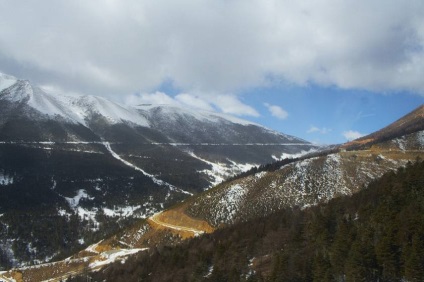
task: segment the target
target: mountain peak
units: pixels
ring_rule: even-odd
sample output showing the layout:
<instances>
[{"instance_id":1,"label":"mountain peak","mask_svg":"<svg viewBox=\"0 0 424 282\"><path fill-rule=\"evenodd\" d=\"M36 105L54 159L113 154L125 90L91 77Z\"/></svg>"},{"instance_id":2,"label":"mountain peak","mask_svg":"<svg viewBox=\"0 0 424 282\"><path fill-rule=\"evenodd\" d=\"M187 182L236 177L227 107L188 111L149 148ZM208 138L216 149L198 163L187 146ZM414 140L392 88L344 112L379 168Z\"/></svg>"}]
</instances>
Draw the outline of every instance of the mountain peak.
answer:
<instances>
[{"instance_id":1,"label":"mountain peak","mask_svg":"<svg viewBox=\"0 0 424 282\"><path fill-rule=\"evenodd\" d=\"M34 90L32 86L29 81L25 80L18 80L13 83L12 84L12 80L5 80L8 81L4 83L4 85L9 84L11 85L9 86L4 89L3 89L1 97L11 102L19 102L23 101L28 102L34 94Z\"/></svg>"}]
</instances>

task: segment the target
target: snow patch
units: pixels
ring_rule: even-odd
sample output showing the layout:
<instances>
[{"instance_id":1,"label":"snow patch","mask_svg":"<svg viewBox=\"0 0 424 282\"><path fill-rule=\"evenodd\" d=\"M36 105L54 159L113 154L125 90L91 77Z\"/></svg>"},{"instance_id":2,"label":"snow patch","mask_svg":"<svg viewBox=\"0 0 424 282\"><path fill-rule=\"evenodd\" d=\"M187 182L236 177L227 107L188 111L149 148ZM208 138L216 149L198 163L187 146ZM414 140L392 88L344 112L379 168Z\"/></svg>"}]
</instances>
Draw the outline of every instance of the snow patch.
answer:
<instances>
[{"instance_id":1,"label":"snow patch","mask_svg":"<svg viewBox=\"0 0 424 282\"><path fill-rule=\"evenodd\" d=\"M399 138L395 139L392 141L397 145L400 150L405 151L406 149L406 139L405 141L404 137Z\"/></svg>"},{"instance_id":2,"label":"snow patch","mask_svg":"<svg viewBox=\"0 0 424 282\"><path fill-rule=\"evenodd\" d=\"M254 176L256 179L260 179L268 173L265 171L261 171L263 172L256 173Z\"/></svg>"},{"instance_id":3,"label":"snow patch","mask_svg":"<svg viewBox=\"0 0 424 282\"><path fill-rule=\"evenodd\" d=\"M102 240L97 243L93 244L89 246L85 249L87 252L96 253L100 253L97 250L97 248L99 245L103 240Z\"/></svg>"},{"instance_id":4,"label":"snow patch","mask_svg":"<svg viewBox=\"0 0 424 282\"><path fill-rule=\"evenodd\" d=\"M79 191L78 189L77 195L72 198L66 197L64 197L65 199L68 203L71 208L74 209L78 206L81 199L86 199L93 200L94 198L95 197L90 197L84 189L80 189Z\"/></svg>"},{"instance_id":5,"label":"snow patch","mask_svg":"<svg viewBox=\"0 0 424 282\"><path fill-rule=\"evenodd\" d=\"M115 207L112 209L107 208L103 208L103 211L106 216L113 217L122 217L132 216L136 210L140 209L142 205L138 205L136 206L117 207Z\"/></svg>"},{"instance_id":6,"label":"snow patch","mask_svg":"<svg viewBox=\"0 0 424 282\"><path fill-rule=\"evenodd\" d=\"M214 266L212 265L208 268L208 272L204 277L204 278L208 278L212 275L214 268Z\"/></svg>"},{"instance_id":7,"label":"snow patch","mask_svg":"<svg viewBox=\"0 0 424 282\"><path fill-rule=\"evenodd\" d=\"M171 191L175 191L178 192L192 196L193 194L189 192L176 187L164 181L157 178L153 175L148 173L142 169L123 159L112 149L109 142L104 142L102 143L111 154L114 158L120 161L126 165L133 168L135 170L139 171L149 178L151 178L154 183L160 186L164 186L168 187Z\"/></svg>"},{"instance_id":8,"label":"snow patch","mask_svg":"<svg viewBox=\"0 0 424 282\"><path fill-rule=\"evenodd\" d=\"M204 173L209 176L213 179L211 182L211 187L215 186L223 182L229 177L233 176L239 173L247 171L258 165L255 164L247 164L249 163L243 164L237 163L229 159L226 160L231 164L218 163L212 162L202 158L196 155L192 151L187 152L190 156L199 160L206 163L212 167L211 169L206 169L198 172Z\"/></svg>"},{"instance_id":9,"label":"snow patch","mask_svg":"<svg viewBox=\"0 0 424 282\"><path fill-rule=\"evenodd\" d=\"M64 217L70 218L71 214L66 211L66 210L59 208L58 211L58 215Z\"/></svg>"},{"instance_id":10,"label":"snow patch","mask_svg":"<svg viewBox=\"0 0 424 282\"><path fill-rule=\"evenodd\" d=\"M287 153L283 153L278 157L274 155L272 155L272 158L277 161L285 159L290 159L299 158L307 154L309 154L318 151L317 149L311 149L307 151L303 150L301 152L292 154Z\"/></svg>"},{"instance_id":11,"label":"snow patch","mask_svg":"<svg viewBox=\"0 0 424 282\"><path fill-rule=\"evenodd\" d=\"M101 256L103 260L99 261L96 261L90 264L89 263L89 268L93 269L94 271L99 270L102 266L113 263L117 261L119 261L128 256L139 252L142 251L148 250L148 248L142 248L140 249L128 249L114 250L102 253Z\"/></svg>"},{"instance_id":12,"label":"snow patch","mask_svg":"<svg viewBox=\"0 0 424 282\"><path fill-rule=\"evenodd\" d=\"M13 176L8 175L3 172L0 172L0 185L3 186L9 185L14 183L14 179Z\"/></svg>"}]
</instances>

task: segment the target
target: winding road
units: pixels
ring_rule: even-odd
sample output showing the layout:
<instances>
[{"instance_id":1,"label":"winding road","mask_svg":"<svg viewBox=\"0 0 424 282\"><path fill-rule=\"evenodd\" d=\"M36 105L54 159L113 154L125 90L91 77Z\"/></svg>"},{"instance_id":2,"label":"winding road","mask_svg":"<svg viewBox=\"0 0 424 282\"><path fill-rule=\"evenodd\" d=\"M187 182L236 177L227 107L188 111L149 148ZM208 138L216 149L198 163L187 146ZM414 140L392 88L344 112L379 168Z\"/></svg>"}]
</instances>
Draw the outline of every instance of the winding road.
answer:
<instances>
[{"instance_id":1,"label":"winding road","mask_svg":"<svg viewBox=\"0 0 424 282\"><path fill-rule=\"evenodd\" d=\"M191 232L192 233L196 236L202 234L206 232L202 230L189 227L177 225L172 224L161 221L158 217L162 213L157 213L150 217L149 219L156 224L157 224L164 227L179 231Z\"/></svg>"}]
</instances>

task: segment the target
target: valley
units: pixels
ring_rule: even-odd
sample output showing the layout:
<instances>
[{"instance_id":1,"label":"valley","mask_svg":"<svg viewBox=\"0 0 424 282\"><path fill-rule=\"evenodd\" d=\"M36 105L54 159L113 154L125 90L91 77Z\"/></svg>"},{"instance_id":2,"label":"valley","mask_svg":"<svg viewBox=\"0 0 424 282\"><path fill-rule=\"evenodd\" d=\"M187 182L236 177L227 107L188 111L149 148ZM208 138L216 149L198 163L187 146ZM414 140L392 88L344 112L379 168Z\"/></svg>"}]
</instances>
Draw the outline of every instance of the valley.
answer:
<instances>
[{"instance_id":1,"label":"valley","mask_svg":"<svg viewBox=\"0 0 424 282\"><path fill-rule=\"evenodd\" d=\"M37 281L37 271L50 278L61 278L82 275L97 276L117 260L126 261L119 264L136 259L135 253L154 253L158 251L185 246L194 240L201 240L205 235L208 239L216 233L253 221L267 220L279 213L289 211L307 211L315 207L324 205L333 199L346 199L353 197L385 175L398 171L424 158L424 130L420 130L405 134L401 130L391 139L374 139L372 143L359 149L345 145L324 151L313 152L290 160L283 160L245 172L242 177L236 177L220 184L206 191L185 199L184 201L152 215L146 219L135 221L112 236L106 238L63 261L18 269L1 274L10 278L18 273L24 277L23 281ZM271 257L263 253L261 259L253 258L249 263L251 271L270 273ZM401 119L407 121L411 116L407 116ZM122 157L114 155L114 159ZM418 111L424 111L423 106ZM99 266L105 266L101 271Z\"/></svg>"}]
</instances>

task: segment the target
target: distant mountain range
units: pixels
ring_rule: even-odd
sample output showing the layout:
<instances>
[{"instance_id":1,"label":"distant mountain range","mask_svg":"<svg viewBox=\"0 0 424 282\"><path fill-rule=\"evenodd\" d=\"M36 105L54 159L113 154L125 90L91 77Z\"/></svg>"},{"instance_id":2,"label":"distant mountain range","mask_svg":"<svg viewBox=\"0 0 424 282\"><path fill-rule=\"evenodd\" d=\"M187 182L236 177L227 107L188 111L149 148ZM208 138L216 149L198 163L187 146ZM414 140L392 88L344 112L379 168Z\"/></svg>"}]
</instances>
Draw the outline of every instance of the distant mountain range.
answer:
<instances>
[{"instance_id":1,"label":"distant mountain range","mask_svg":"<svg viewBox=\"0 0 424 282\"><path fill-rule=\"evenodd\" d=\"M25 80L0 73L0 266L18 265L48 261L55 257L63 256L132 223L135 219L147 217L191 195L196 194L254 166L268 163L291 154L303 154L319 148L301 139L273 131L256 124L223 114L195 110L166 105L143 105L125 106L101 97L81 95L67 95L47 92Z\"/></svg>"}]
</instances>

